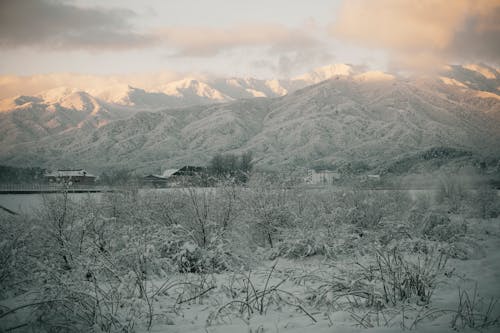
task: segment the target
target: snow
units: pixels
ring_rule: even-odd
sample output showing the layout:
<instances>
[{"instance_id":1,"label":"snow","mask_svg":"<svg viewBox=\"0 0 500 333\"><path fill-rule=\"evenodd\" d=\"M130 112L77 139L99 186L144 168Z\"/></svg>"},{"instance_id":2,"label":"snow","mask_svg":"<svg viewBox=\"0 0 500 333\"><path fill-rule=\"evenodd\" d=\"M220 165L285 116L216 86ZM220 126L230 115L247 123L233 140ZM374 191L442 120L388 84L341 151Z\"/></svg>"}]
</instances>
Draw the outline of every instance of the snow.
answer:
<instances>
[{"instance_id":1,"label":"snow","mask_svg":"<svg viewBox=\"0 0 500 333\"><path fill-rule=\"evenodd\" d=\"M165 178L167 178L171 176L180 169L166 169L162 174L161 176Z\"/></svg>"},{"instance_id":2,"label":"snow","mask_svg":"<svg viewBox=\"0 0 500 333\"><path fill-rule=\"evenodd\" d=\"M79 250L68 247L77 258L73 270L55 269L59 262L56 249L60 245L49 242L55 234L43 229L54 227L44 223L39 210L18 220L3 219L0 249L14 256L5 263L16 264L18 259L36 259L37 284L20 286L17 294L1 288L0 306L8 309L55 297L72 297L61 309L71 315L79 295L100 297L111 305L100 308L106 316L112 310L114 320L121 325L133 321L135 332L342 332L398 332L410 330L417 332L454 332L452 321L458 310L459 293L477 294L476 300L500 299L500 218L477 219L471 205L473 197L463 201L467 209L459 214L446 214L446 204L436 202L415 212L425 214L437 212L448 228L446 233L423 231L430 223L407 215L414 202L406 202L401 192L366 192L360 205L374 197L384 200L372 202L375 208L389 211L376 226L361 226L343 217L341 209L354 207L349 198L362 192L331 188L311 189L296 186L286 190L286 202L282 208L299 220L280 225L274 249L258 243L255 220L247 218L254 216L256 207L249 205L253 194L261 195L267 190L251 181L246 188L195 188L204 203L191 196L192 204L183 196L193 192L184 189L100 194L70 196L78 201L69 205L68 216L74 220L62 231L74 236L66 241L85 246ZM190 223L201 207L209 228L217 227L219 214L229 207L232 220L226 243L217 244L216 249L224 251L216 254L211 246L202 249L194 236L200 230ZM179 256L185 261L198 250L202 252L193 265L199 264L204 256L216 261L227 253L242 251L246 262L209 273L178 272L174 260ZM403 287L425 281L420 287L433 291L426 300L412 288L393 303L383 297L385 280L378 274L384 271L388 279L398 276L404 279ZM308 235L316 237L313 242L331 250L319 253L303 252L290 257L279 250L284 246L295 246ZM8 315L0 320L0 330L29 321L39 328L39 321L30 316L32 306ZM106 254L98 251L96 235L106 235ZM466 244L467 256L454 256L451 250L458 244ZM436 268L435 262L444 252L451 255L445 265ZM21 196L32 203L52 200L48 197ZM96 332L109 316L93 317ZM29 250L14 236L29 235ZM216 194L235 196L242 200L227 202ZM500 322L496 323L480 332L497 332ZM97 271L95 285L84 274ZM39 252L48 251L44 261L39 260L38 244L43 244ZM177 221L174 225L166 223L165 212ZM217 241L216 230L212 229L208 242ZM145 278L138 277L135 265L140 265ZM489 316L495 318L500 312L498 304ZM46 272L64 279L47 280ZM148 313L152 314L152 329L147 328ZM0 204L13 209L4 199L0 194ZM22 274L6 281L26 280ZM268 192L271 201L281 190ZM485 313L479 301L474 310ZM117 279L109 279L109 271L119 275ZM172 254L166 244L177 244ZM97 305L91 302L84 309L95 309ZM457 328L464 332L476 332L471 328ZM392 271L385 268L388 262L393 262ZM48 293L44 296L37 292L41 287ZM38 311L51 311L49 306ZM454 229L457 224L467 228ZM181 196L161 196L168 193Z\"/></svg>"},{"instance_id":3,"label":"snow","mask_svg":"<svg viewBox=\"0 0 500 333\"><path fill-rule=\"evenodd\" d=\"M476 96L482 98L491 98L499 100L500 99L500 95L489 92L481 91L477 91L475 95Z\"/></svg>"},{"instance_id":4,"label":"snow","mask_svg":"<svg viewBox=\"0 0 500 333\"><path fill-rule=\"evenodd\" d=\"M283 96L287 94L288 92L288 90L283 87L278 80L274 79L276 80L267 80L265 83L266 86L270 88L273 92L274 93L279 96Z\"/></svg>"},{"instance_id":5,"label":"snow","mask_svg":"<svg viewBox=\"0 0 500 333\"><path fill-rule=\"evenodd\" d=\"M344 64L334 64L332 65L326 66L318 68L310 72L300 76L295 77L294 80L301 80L307 82L308 84L312 84L316 83L338 76L347 76L351 75L352 71L353 71L351 66Z\"/></svg>"},{"instance_id":6,"label":"snow","mask_svg":"<svg viewBox=\"0 0 500 333\"><path fill-rule=\"evenodd\" d=\"M259 91L252 89L247 88L247 89L244 90L247 91L249 93L254 97L267 97L266 94L260 91Z\"/></svg>"},{"instance_id":7,"label":"snow","mask_svg":"<svg viewBox=\"0 0 500 333\"><path fill-rule=\"evenodd\" d=\"M369 71L354 76L355 81L356 80L365 81L391 81L395 79L395 76L381 71Z\"/></svg>"},{"instance_id":8,"label":"snow","mask_svg":"<svg viewBox=\"0 0 500 333\"><path fill-rule=\"evenodd\" d=\"M442 82L448 85L452 85L457 86L463 88L467 88L467 86L461 82L457 80L450 78L442 76L439 77Z\"/></svg>"},{"instance_id":9,"label":"snow","mask_svg":"<svg viewBox=\"0 0 500 333\"><path fill-rule=\"evenodd\" d=\"M498 71L492 68L488 68L487 66L476 64L468 64L463 66L464 68L477 72L483 76L488 79L496 79L498 75Z\"/></svg>"},{"instance_id":10,"label":"snow","mask_svg":"<svg viewBox=\"0 0 500 333\"><path fill-rule=\"evenodd\" d=\"M208 84L193 78L187 78L169 83L159 89L159 91L171 96L183 97L190 96L191 93L199 97L204 97L216 101L221 101L228 100L228 97L224 96L221 92L213 88Z\"/></svg>"},{"instance_id":11,"label":"snow","mask_svg":"<svg viewBox=\"0 0 500 333\"><path fill-rule=\"evenodd\" d=\"M230 301L224 297L223 287L231 284L234 278L231 274L215 274L217 287L206 300L191 302L177 310L180 316L172 315L168 325L155 325L151 331L156 332L221 332L338 332L342 333L355 332L402 332L402 319L401 310L396 310L392 316L387 308L385 316L380 318L380 327L375 322L373 328L364 328L355 321L352 312L339 306L326 309L318 309L304 305L305 309L316 319L316 323L301 311L294 307L284 305L275 307L271 304L265 315L254 314L249 318L240 317L236 314L223 320L211 322L210 317L220 306ZM432 298L431 306L421 308L407 304L404 312L407 329L413 321L427 311L436 311L436 316L430 316L419 322L413 332L457 332L449 326L453 318L453 314L442 310L453 310L457 308L459 290L473 291L476 286L479 297L490 298L500 298L500 219L476 220L472 226L475 237L479 238L486 255L479 259L462 260L450 259L448 265L449 277L443 276ZM291 260L281 258L271 279L269 285L279 283L284 279L288 279L280 288L300 299L305 299L312 294L318 296L313 290L322 284L293 282L295 278L302 276L315 276L336 277L341 276L342 272L355 269L357 263L368 267L372 255L362 255L355 257L342 256L331 262L318 257ZM262 288L265 283L269 270L276 261L264 261L253 272L255 288ZM480 332L497 332L498 327L484 328ZM464 328L461 332L477 332L472 328ZM389 325L384 324L384 318L390 319ZM163 308L169 308L166 303Z\"/></svg>"},{"instance_id":12,"label":"snow","mask_svg":"<svg viewBox=\"0 0 500 333\"><path fill-rule=\"evenodd\" d=\"M108 102L115 103L115 104L131 106L135 104L130 100L130 93L134 88L127 84L116 84L107 87L103 89L103 88L94 89L89 91L89 93L95 95L95 96Z\"/></svg>"}]
</instances>

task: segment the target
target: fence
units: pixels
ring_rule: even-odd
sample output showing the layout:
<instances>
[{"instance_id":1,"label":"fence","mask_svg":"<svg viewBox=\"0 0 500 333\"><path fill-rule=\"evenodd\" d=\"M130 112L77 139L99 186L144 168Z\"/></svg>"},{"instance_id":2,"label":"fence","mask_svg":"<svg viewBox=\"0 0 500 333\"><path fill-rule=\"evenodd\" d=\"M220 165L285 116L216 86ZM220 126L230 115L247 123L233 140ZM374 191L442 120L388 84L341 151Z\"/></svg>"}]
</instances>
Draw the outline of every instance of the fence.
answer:
<instances>
[{"instance_id":1,"label":"fence","mask_svg":"<svg viewBox=\"0 0 500 333\"><path fill-rule=\"evenodd\" d=\"M74 184L70 185L57 183L51 184L35 184L37 183L30 184L0 184L0 193L7 194L19 194L42 193L56 193L66 191L75 193L90 192L102 192L111 191L110 187L104 186L91 185L79 184Z\"/></svg>"}]
</instances>

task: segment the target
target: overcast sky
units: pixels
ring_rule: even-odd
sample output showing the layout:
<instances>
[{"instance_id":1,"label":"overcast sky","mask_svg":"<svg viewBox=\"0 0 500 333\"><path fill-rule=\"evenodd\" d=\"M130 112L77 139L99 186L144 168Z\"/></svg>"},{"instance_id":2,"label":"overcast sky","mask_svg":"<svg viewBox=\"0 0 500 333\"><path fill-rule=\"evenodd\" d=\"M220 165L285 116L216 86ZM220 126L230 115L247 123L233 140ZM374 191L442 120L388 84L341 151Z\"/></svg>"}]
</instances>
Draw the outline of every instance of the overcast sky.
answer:
<instances>
[{"instance_id":1,"label":"overcast sky","mask_svg":"<svg viewBox=\"0 0 500 333\"><path fill-rule=\"evenodd\" d=\"M434 70L447 63L482 62L498 67L500 52L500 0L350 0L153 0L76 0L72 1L38 0L1 0L0 5L0 74L27 75L67 72L85 74L128 74L154 72L211 73L218 75L266 77L289 77L322 65L333 63L349 63L382 70L427 71Z\"/></svg>"}]
</instances>

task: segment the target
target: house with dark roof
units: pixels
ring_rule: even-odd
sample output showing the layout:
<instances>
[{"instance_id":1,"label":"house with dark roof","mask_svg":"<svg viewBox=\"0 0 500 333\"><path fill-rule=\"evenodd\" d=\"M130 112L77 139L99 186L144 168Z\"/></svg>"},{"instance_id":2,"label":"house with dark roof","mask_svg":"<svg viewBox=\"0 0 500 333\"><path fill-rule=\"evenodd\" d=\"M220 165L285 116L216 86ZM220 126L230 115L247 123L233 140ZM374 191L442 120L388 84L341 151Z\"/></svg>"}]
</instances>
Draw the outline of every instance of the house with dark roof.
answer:
<instances>
[{"instance_id":1,"label":"house with dark roof","mask_svg":"<svg viewBox=\"0 0 500 333\"><path fill-rule=\"evenodd\" d=\"M144 185L156 188L165 187L167 186L168 179L165 177L158 175L151 174L146 176L142 179Z\"/></svg>"}]
</instances>

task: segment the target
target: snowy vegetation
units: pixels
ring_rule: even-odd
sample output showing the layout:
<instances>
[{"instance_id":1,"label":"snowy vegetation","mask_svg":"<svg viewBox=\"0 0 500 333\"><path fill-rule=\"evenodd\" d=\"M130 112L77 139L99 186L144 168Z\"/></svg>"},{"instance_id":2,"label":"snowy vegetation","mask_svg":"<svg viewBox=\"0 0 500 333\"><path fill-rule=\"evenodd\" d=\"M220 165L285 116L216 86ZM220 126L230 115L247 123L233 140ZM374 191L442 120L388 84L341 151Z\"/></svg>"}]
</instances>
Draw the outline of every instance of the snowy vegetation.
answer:
<instances>
[{"instance_id":1,"label":"snowy vegetation","mask_svg":"<svg viewBox=\"0 0 500 333\"><path fill-rule=\"evenodd\" d=\"M357 189L308 189L278 177L252 176L244 187L229 182L215 188L190 188L142 193L132 190L107 193L99 201L90 196L85 200L74 203L66 193L45 198L43 207L35 217L2 215L0 235L0 331L85 332L118 332L171 331L172 325L179 331L246 331L269 332L289 330L348 331L376 327L397 331L433 327L441 331L469 329L496 331L499 326L498 281L482 283L474 272L474 263L498 252L492 249L487 253L483 247L494 245L498 251L500 203L496 192L488 188L472 191L463 189L448 178L436 195L412 197L405 191L373 191ZM500 269L493 258L493 269Z\"/></svg>"}]
</instances>

